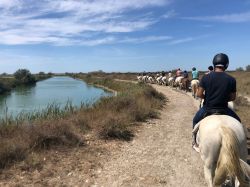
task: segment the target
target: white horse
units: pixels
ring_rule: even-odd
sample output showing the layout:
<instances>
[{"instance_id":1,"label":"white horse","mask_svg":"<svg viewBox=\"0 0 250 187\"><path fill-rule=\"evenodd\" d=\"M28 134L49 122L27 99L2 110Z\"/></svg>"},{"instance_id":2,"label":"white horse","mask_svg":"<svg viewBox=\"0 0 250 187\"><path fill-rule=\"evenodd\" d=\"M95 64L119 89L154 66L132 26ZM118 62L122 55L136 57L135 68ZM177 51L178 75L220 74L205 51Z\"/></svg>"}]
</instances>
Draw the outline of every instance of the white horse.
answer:
<instances>
[{"instance_id":1,"label":"white horse","mask_svg":"<svg viewBox=\"0 0 250 187\"><path fill-rule=\"evenodd\" d=\"M181 90L181 88L182 83L181 82L184 77L181 76L176 78L174 83L177 88L178 86Z\"/></svg>"},{"instance_id":2,"label":"white horse","mask_svg":"<svg viewBox=\"0 0 250 187\"><path fill-rule=\"evenodd\" d=\"M142 78L142 81L145 83L147 83L147 76L145 74Z\"/></svg>"},{"instance_id":3,"label":"white horse","mask_svg":"<svg viewBox=\"0 0 250 187\"><path fill-rule=\"evenodd\" d=\"M142 78L144 78L140 75L138 76L137 77L138 82L142 82Z\"/></svg>"},{"instance_id":4,"label":"white horse","mask_svg":"<svg viewBox=\"0 0 250 187\"><path fill-rule=\"evenodd\" d=\"M161 85L161 82L162 76L159 76L156 78L157 84Z\"/></svg>"},{"instance_id":5,"label":"white horse","mask_svg":"<svg viewBox=\"0 0 250 187\"><path fill-rule=\"evenodd\" d=\"M163 76L161 80L161 81L163 85L167 85L167 77L165 76Z\"/></svg>"},{"instance_id":6,"label":"white horse","mask_svg":"<svg viewBox=\"0 0 250 187\"><path fill-rule=\"evenodd\" d=\"M148 76L148 79L149 83L153 84L154 82L154 80L152 76Z\"/></svg>"},{"instance_id":7,"label":"white horse","mask_svg":"<svg viewBox=\"0 0 250 187\"><path fill-rule=\"evenodd\" d=\"M246 162L247 156L246 134L246 130L242 124L238 121L230 116L224 115L212 115L205 118L198 123L199 127L199 131L197 135L197 141L199 144L200 151L200 155L204 163L204 170L205 178L207 182L209 187L213 187L222 185L226 181L227 177L229 177L234 180L237 187L249 187L250 185L249 178L250 168Z\"/></svg>"},{"instance_id":8,"label":"white horse","mask_svg":"<svg viewBox=\"0 0 250 187\"><path fill-rule=\"evenodd\" d=\"M192 80L191 83L192 95L195 99L196 98L196 94L198 89L199 84L199 80Z\"/></svg>"},{"instance_id":9,"label":"white horse","mask_svg":"<svg viewBox=\"0 0 250 187\"><path fill-rule=\"evenodd\" d=\"M174 85L174 77L169 77L168 80L168 85L173 87Z\"/></svg>"}]
</instances>

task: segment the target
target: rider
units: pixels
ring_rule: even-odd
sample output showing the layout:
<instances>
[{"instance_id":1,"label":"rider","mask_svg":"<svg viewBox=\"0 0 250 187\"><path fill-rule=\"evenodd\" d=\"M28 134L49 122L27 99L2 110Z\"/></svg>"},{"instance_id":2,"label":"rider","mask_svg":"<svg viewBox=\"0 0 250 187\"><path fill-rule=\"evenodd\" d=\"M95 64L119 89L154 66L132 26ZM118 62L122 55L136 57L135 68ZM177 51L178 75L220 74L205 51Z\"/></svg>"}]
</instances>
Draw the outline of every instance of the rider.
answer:
<instances>
[{"instance_id":1,"label":"rider","mask_svg":"<svg viewBox=\"0 0 250 187\"><path fill-rule=\"evenodd\" d=\"M168 76L169 78L172 77L172 71L169 71Z\"/></svg>"},{"instance_id":2,"label":"rider","mask_svg":"<svg viewBox=\"0 0 250 187\"><path fill-rule=\"evenodd\" d=\"M192 69L192 80L199 80L199 74L198 70L194 67Z\"/></svg>"},{"instance_id":3,"label":"rider","mask_svg":"<svg viewBox=\"0 0 250 187\"><path fill-rule=\"evenodd\" d=\"M185 70L184 69L183 76L184 78L188 78L188 72Z\"/></svg>"},{"instance_id":4,"label":"rider","mask_svg":"<svg viewBox=\"0 0 250 187\"><path fill-rule=\"evenodd\" d=\"M193 120L193 129L196 124L206 116L210 114L216 113L225 114L235 118L239 121L241 121L235 112L228 107L228 101L234 101L236 97L236 80L225 72L229 64L229 60L226 54L221 53L216 55L213 60L214 71L204 76L201 80L198 91L197 96L204 99L204 104L202 108L197 112ZM197 145L195 142L196 134L193 134L193 148L196 149Z\"/></svg>"},{"instance_id":5,"label":"rider","mask_svg":"<svg viewBox=\"0 0 250 187\"><path fill-rule=\"evenodd\" d=\"M210 73L214 70L213 66L209 66L208 68L208 72L204 74L206 74L206 75Z\"/></svg>"},{"instance_id":6,"label":"rider","mask_svg":"<svg viewBox=\"0 0 250 187\"><path fill-rule=\"evenodd\" d=\"M180 68L178 68L176 72L176 77L180 77L182 74L182 72Z\"/></svg>"}]
</instances>

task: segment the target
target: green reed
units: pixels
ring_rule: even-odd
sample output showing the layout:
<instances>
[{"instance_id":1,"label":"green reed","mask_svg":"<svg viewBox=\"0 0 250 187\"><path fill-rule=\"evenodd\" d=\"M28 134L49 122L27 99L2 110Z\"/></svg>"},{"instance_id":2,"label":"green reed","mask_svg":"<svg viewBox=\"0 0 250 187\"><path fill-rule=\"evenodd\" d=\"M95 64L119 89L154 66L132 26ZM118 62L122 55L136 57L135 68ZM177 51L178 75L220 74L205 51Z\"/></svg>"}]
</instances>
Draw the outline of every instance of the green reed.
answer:
<instances>
[{"instance_id":1,"label":"green reed","mask_svg":"<svg viewBox=\"0 0 250 187\"><path fill-rule=\"evenodd\" d=\"M14 117L12 114L8 114L8 107L6 106L4 117L0 119L0 125L11 125L9 124L15 125L19 125L23 123L24 122L28 122L44 120L53 119L59 119L64 118L81 110L90 106L90 104L81 103L79 107L73 105L72 101L69 100L63 107L59 104L57 103L51 103L46 106L46 108L39 110L35 110L31 112L27 112L21 111L18 115Z\"/></svg>"}]
</instances>

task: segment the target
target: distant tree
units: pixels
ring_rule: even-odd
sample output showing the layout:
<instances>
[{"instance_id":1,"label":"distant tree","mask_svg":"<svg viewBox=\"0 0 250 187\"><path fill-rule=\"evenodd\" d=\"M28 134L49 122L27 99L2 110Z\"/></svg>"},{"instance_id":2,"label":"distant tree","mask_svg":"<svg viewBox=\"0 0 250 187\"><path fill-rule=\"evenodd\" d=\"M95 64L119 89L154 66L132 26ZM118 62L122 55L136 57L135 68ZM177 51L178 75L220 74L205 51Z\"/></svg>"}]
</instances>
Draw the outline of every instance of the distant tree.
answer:
<instances>
[{"instance_id":1,"label":"distant tree","mask_svg":"<svg viewBox=\"0 0 250 187\"><path fill-rule=\"evenodd\" d=\"M8 74L4 72L4 73L1 74L1 76L7 76Z\"/></svg>"},{"instance_id":2,"label":"distant tree","mask_svg":"<svg viewBox=\"0 0 250 187\"><path fill-rule=\"evenodd\" d=\"M31 74L29 70L25 69L21 69L17 70L14 74L14 76L17 81L17 82L25 84L31 84L36 82L36 81L35 77Z\"/></svg>"},{"instance_id":3,"label":"distant tree","mask_svg":"<svg viewBox=\"0 0 250 187\"><path fill-rule=\"evenodd\" d=\"M237 70L235 71L243 71L245 70L241 67L239 67L235 69Z\"/></svg>"},{"instance_id":4,"label":"distant tree","mask_svg":"<svg viewBox=\"0 0 250 187\"><path fill-rule=\"evenodd\" d=\"M246 67L246 71L250 71L250 65L247 65Z\"/></svg>"},{"instance_id":5,"label":"distant tree","mask_svg":"<svg viewBox=\"0 0 250 187\"><path fill-rule=\"evenodd\" d=\"M46 74L43 72L39 72L40 77L41 76L44 76Z\"/></svg>"},{"instance_id":6,"label":"distant tree","mask_svg":"<svg viewBox=\"0 0 250 187\"><path fill-rule=\"evenodd\" d=\"M49 76L53 76L53 73L51 72L48 73Z\"/></svg>"}]
</instances>

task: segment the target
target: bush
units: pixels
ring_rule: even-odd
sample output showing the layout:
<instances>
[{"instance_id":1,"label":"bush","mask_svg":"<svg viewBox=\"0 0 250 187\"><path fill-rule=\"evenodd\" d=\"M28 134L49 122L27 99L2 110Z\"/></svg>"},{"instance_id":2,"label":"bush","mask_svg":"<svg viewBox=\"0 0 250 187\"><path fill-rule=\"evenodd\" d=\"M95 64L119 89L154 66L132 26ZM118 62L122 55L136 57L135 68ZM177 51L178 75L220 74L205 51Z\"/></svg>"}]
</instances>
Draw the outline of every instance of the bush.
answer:
<instances>
[{"instance_id":1,"label":"bush","mask_svg":"<svg viewBox=\"0 0 250 187\"><path fill-rule=\"evenodd\" d=\"M21 84L32 84L36 82L36 81L35 77L31 74L29 70L25 69L21 69L17 70L14 74L14 76L17 82Z\"/></svg>"},{"instance_id":2,"label":"bush","mask_svg":"<svg viewBox=\"0 0 250 187\"><path fill-rule=\"evenodd\" d=\"M245 70L241 67L237 68L236 67L236 71L243 71Z\"/></svg>"},{"instance_id":3,"label":"bush","mask_svg":"<svg viewBox=\"0 0 250 187\"><path fill-rule=\"evenodd\" d=\"M246 67L246 71L250 71L250 65L247 65Z\"/></svg>"}]
</instances>

